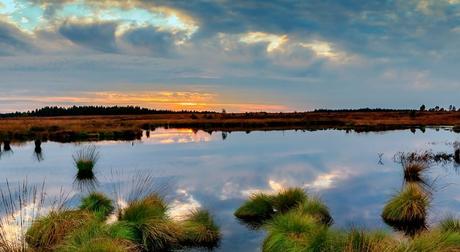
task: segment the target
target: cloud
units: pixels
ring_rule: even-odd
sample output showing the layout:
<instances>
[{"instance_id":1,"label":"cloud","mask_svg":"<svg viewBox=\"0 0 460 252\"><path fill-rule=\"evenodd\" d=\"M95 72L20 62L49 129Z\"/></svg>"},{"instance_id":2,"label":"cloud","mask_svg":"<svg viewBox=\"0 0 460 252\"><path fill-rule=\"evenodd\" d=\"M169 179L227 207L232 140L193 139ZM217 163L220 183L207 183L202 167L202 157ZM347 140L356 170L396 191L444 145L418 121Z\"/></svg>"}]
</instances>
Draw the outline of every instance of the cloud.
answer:
<instances>
[{"instance_id":1,"label":"cloud","mask_svg":"<svg viewBox=\"0 0 460 252\"><path fill-rule=\"evenodd\" d=\"M59 28L59 33L66 38L78 45L93 49L97 51L104 52L112 53L117 51L115 36L115 32L118 24L112 22L102 23L86 23L68 22L64 22Z\"/></svg>"},{"instance_id":2,"label":"cloud","mask_svg":"<svg viewBox=\"0 0 460 252\"><path fill-rule=\"evenodd\" d=\"M18 0L19 4L0 9L1 22L0 29L0 71L3 88L7 82L12 90L56 90L57 96L72 97L75 91L94 92L110 90L118 92L160 90L190 91L197 87L202 91L230 95L218 97L212 104L216 107L231 107L238 111L247 109L253 104L255 108L276 110L290 108L377 106L418 107L421 100L454 100L454 94L445 90L457 90L459 74L455 67L459 59L458 0L406 0L384 1L370 0L359 4L352 0L336 1L288 1L278 0L261 2L245 1L163 1L135 0L129 1L97 0ZM413 74L399 79L388 80L380 77L390 68ZM419 97L403 98L417 88ZM189 102L189 106L204 107L201 103ZM439 90L438 95L429 94L435 90ZM415 74L429 69L429 73ZM20 22L25 17L29 23Z\"/></svg>"},{"instance_id":3,"label":"cloud","mask_svg":"<svg viewBox=\"0 0 460 252\"><path fill-rule=\"evenodd\" d=\"M281 49L281 46L286 43L288 39L287 35L281 35L269 34L262 32L250 32L246 34L245 34L240 38L240 42L246 43L248 44L259 43L264 42L262 43L267 43L267 46L266 51L269 53L277 49Z\"/></svg>"},{"instance_id":4,"label":"cloud","mask_svg":"<svg viewBox=\"0 0 460 252\"><path fill-rule=\"evenodd\" d=\"M20 31L17 27L12 24L0 21L0 56L14 55L20 53L32 53L36 49L34 45L29 42L33 39L27 35Z\"/></svg>"},{"instance_id":5,"label":"cloud","mask_svg":"<svg viewBox=\"0 0 460 252\"><path fill-rule=\"evenodd\" d=\"M274 104L264 104L237 102L236 98L229 98L235 102L229 103L224 103L216 98L223 95L202 92L166 91L150 92L146 91L142 92L119 92L113 91L111 92L80 92L71 96L62 96L56 95L52 96L42 95L33 95L26 92L21 94L12 94L0 95L0 103L13 104L17 103L24 104L33 104L37 106L56 105L60 106L81 105L130 105L141 106L150 108L176 110L204 110L219 111L223 109L236 112L259 111L281 111L289 109L286 106ZM10 110L4 108L3 112L9 112Z\"/></svg>"},{"instance_id":6,"label":"cloud","mask_svg":"<svg viewBox=\"0 0 460 252\"><path fill-rule=\"evenodd\" d=\"M328 42L316 40L308 43L300 43L300 47L301 46L310 50L318 57L326 58L327 59L333 61L339 61L346 60L346 56L345 53L340 52L334 48L332 44Z\"/></svg>"},{"instance_id":7,"label":"cloud","mask_svg":"<svg viewBox=\"0 0 460 252\"><path fill-rule=\"evenodd\" d=\"M134 51L138 53L146 53L151 54L157 56L169 56L175 53L174 49L176 41L174 35L168 32L164 31L160 31L153 27L145 27L143 28L131 29L122 34L121 39L125 42L129 44L130 50Z\"/></svg>"}]
</instances>

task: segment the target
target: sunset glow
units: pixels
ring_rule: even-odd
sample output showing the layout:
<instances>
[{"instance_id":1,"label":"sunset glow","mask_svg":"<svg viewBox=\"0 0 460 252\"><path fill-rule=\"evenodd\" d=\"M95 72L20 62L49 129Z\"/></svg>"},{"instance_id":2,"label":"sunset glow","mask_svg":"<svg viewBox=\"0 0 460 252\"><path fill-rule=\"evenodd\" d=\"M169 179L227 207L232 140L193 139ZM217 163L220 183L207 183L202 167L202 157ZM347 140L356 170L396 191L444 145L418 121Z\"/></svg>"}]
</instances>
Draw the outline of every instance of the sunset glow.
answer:
<instances>
[{"instance_id":1,"label":"sunset glow","mask_svg":"<svg viewBox=\"0 0 460 252\"><path fill-rule=\"evenodd\" d=\"M350 108L371 107L416 108L421 104L447 106L455 102L459 76L454 63L458 61L459 18L460 2L456 0L367 1L362 3L331 1L274 1L264 4L241 1L154 1L78 0L52 1L0 0L0 76L0 111L24 111L48 105L68 106L81 104L122 105L132 104L154 108L180 110L275 111L301 111L319 108ZM433 97L440 97L443 104Z\"/></svg>"}]
</instances>

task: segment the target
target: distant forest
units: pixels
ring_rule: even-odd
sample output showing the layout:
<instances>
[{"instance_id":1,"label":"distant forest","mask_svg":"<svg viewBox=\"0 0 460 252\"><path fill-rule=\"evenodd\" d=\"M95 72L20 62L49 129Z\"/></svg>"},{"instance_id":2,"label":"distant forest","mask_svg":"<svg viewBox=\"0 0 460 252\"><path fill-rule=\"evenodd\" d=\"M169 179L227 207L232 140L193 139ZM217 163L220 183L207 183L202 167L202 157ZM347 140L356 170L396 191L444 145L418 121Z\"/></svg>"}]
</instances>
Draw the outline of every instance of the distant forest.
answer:
<instances>
[{"instance_id":1,"label":"distant forest","mask_svg":"<svg viewBox=\"0 0 460 252\"><path fill-rule=\"evenodd\" d=\"M458 110L457 109L454 105L449 105L449 107L445 108L437 106L431 108L427 108L424 104L422 105L421 105L419 109L395 109L375 108L371 108L349 109L317 109L313 111L316 112L399 112L424 111L435 112L454 111L460 111L460 107Z\"/></svg>"},{"instance_id":2,"label":"distant forest","mask_svg":"<svg viewBox=\"0 0 460 252\"><path fill-rule=\"evenodd\" d=\"M47 117L60 116L109 115L136 115L159 114L172 114L179 113L202 114L219 113L214 111L188 111L184 110L180 111L150 109L137 106L76 106L68 107L48 106L45 107L25 112L17 112L0 114L0 118L27 117ZM440 112L447 111L460 111L460 109L457 110L455 106L451 105L446 109L438 106L431 108L426 108L424 104L418 109L395 109L373 108L345 109L316 109L310 112L324 113L325 112L409 112L414 113L418 111ZM253 116L267 114L267 112L245 112L245 116ZM296 114L308 113L308 111L304 112L292 112ZM283 113L272 113L275 114L289 114L289 112ZM222 114L226 114L226 110L222 110Z\"/></svg>"},{"instance_id":3,"label":"distant forest","mask_svg":"<svg viewBox=\"0 0 460 252\"><path fill-rule=\"evenodd\" d=\"M23 117L40 117L63 116L93 115L135 115L158 114L183 113L216 113L207 111L206 112L188 111L181 111L161 110L144 108L136 106L76 106L68 107L48 106L45 107L25 112L20 112L8 113L0 114L0 118Z\"/></svg>"}]
</instances>

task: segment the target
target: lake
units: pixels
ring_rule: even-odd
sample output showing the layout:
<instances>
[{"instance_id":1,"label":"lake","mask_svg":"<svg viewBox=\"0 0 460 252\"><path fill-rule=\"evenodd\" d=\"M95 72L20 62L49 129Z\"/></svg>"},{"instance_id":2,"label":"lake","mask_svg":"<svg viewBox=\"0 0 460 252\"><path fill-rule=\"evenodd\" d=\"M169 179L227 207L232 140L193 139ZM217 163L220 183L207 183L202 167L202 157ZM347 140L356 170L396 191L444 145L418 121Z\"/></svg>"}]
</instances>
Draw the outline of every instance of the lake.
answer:
<instances>
[{"instance_id":1,"label":"lake","mask_svg":"<svg viewBox=\"0 0 460 252\"><path fill-rule=\"evenodd\" d=\"M305 188L309 194L319 196L330 208L336 227L343 228L358 226L391 230L381 221L380 213L386 201L401 188L403 177L401 165L392 160L397 152L428 151L454 153L453 141L460 140L460 136L447 128L435 129L428 128L425 132L404 130L373 133L348 133L344 131L329 130L309 132L296 131L238 132L227 133L215 132L211 134L201 131L196 132L186 129L158 129L150 133L149 138L145 132L141 140L132 142L105 141L88 143L66 143L42 142L42 157L37 157L34 152L34 142L12 144L10 152L3 151L0 157L0 186L5 189L6 179L13 185L27 178L29 185L45 183L48 195L58 195L61 188L73 197L68 204L76 204L81 193L79 186L74 183L76 170L71 156L84 145L95 144L100 152L100 159L96 166L97 190L112 195L115 187L129 183L130 179L139 174L153 175L160 188L167 187L166 197L172 204L171 214L179 216L196 207L204 207L212 212L223 233L223 239L217 251L257 251L264 238L264 232L250 230L235 219L233 213L249 195L255 192L274 192L289 186L297 186ZM434 189L432 206L429 213L429 223L433 223L450 214L456 215L460 211L459 174L454 164L450 163L432 167L428 174Z\"/></svg>"}]
</instances>

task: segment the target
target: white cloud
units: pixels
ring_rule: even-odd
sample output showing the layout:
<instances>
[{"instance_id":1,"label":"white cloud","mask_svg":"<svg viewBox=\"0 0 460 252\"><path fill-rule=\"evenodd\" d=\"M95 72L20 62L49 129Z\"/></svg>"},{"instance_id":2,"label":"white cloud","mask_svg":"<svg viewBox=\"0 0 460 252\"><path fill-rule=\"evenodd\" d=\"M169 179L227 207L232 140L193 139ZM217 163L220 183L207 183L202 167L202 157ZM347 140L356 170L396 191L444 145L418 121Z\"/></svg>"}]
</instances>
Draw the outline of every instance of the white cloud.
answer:
<instances>
[{"instance_id":1,"label":"white cloud","mask_svg":"<svg viewBox=\"0 0 460 252\"><path fill-rule=\"evenodd\" d=\"M326 41L316 40L314 40L310 42L305 42L299 43L300 46L304 48L308 49L312 51L314 55L320 58L324 58L331 61L340 63L341 62L346 62L350 60L351 59L346 53L339 50L331 43Z\"/></svg>"},{"instance_id":2,"label":"white cloud","mask_svg":"<svg viewBox=\"0 0 460 252\"><path fill-rule=\"evenodd\" d=\"M202 206L201 205L186 189L178 189L177 192L179 195L179 197L173 201L170 205L170 209L168 211L169 214L173 219L180 220L184 219L191 211L198 209Z\"/></svg>"},{"instance_id":3,"label":"white cloud","mask_svg":"<svg viewBox=\"0 0 460 252\"><path fill-rule=\"evenodd\" d=\"M288 40L288 36L286 35L279 35L261 32L250 32L245 34L240 37L240 42L249 44L260 43L268 43L267 46L266 51L269 53L277 49L281 49L281 48Z\"/></svg>"}]
</instances>

